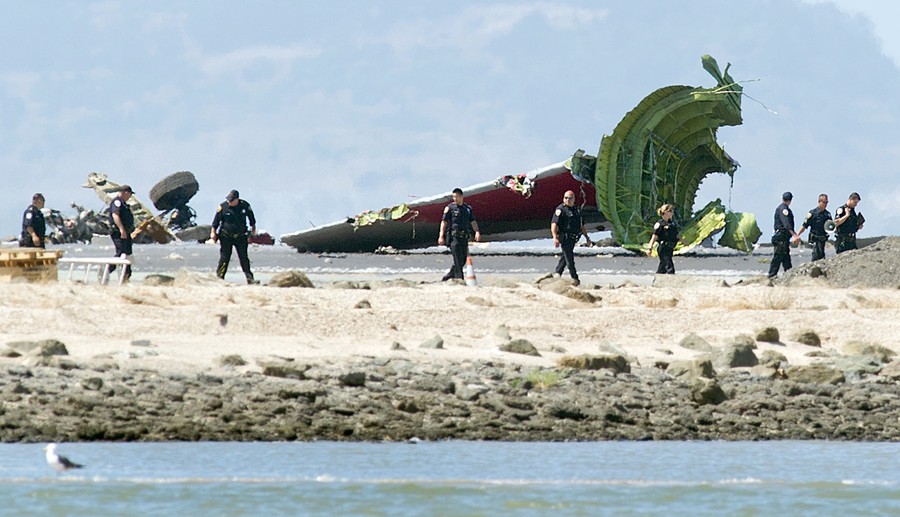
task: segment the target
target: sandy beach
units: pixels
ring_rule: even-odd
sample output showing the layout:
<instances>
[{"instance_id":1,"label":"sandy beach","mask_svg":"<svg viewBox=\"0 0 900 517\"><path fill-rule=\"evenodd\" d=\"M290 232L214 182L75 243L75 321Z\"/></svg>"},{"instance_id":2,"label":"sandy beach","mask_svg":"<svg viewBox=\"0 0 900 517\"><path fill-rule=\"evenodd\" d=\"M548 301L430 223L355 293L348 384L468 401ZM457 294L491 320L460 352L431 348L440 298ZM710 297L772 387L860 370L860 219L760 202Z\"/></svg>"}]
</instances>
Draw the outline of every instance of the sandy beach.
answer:
<instances>
[{"instance_id":1,"label":"sandy beach","mask_svg":"<svg viewBox=\"0 0 900 517\"><path fill-rule=\"evenodd\" d=\"M520 376L547 370L565 378L564 358L620 356L629 367L614 374L650 373L674 380L677 376L667 369L674 363L698 364L711 359L720 380L738 371L749 378L784 379L787 369L826 364L831 368L868 345L882 352L881 366L860 374L857 367L845 379L892 371L892 357L900 348L900 289L835 286L822 277L797 276L774 283L747 269L735 275L729 267L696 275L655 276L634 270L636 264L654 266L656 260L631 257L594 259L626 273L585 275L579 289L564 280L546 279L538 283L535 273L554 257L515 257L518 273L484 273L478 287L435 281L430 271L392 275L347 269L331 274L309 268L315 288L254 286L219 280L200 266L215 259L214 249L201 247L172 251L155 249L131 284L106 286L63 279L56 283L0 285L0 343L7 344L0 365L15 373L4 380L5 394L16 394L16 376L36 377L80 374L79 382L95 373L165 378L212 376L224 378L292 377L266 373L272 363L298 366L294 381L316 379L324 386L352 370L363 369L369 385L380 376L364 370L398 361L417 368L413 375L427 377L454 365L456 378L494 364ZM718 352L748 342L760 366L723 367ZM26 345L52 339L65 345L66 355L47 358ZM500 347L521 339L535 347L532 354L504 351ZM446 257L400 257L418 264L431 261L441 270ZM492 381L455 380L451 395L466 385L490 386ZM267 279L295 268L263 266ZM170 276L172 285L148 285L154 275ZM24 403L20 395L4 402L7 411ZM189 260L171 258L196 253L199 266L192 268ZM34 436L23 434L8 439L46 438L46 429ZM335 370L334 374L303 374L310 369ZM699 336L701 345L683 343L689 335ZM584 271L592 271L590 258L579 259ZM136 438L157 439L172 437L154 434ZM303 256L298 259L323 261L322 257ZM396 258L370 257L372 263ZM879 377L893 386L894 377ZM353 257L333 260L368 260Z\"/></svg>"}]
</instances>

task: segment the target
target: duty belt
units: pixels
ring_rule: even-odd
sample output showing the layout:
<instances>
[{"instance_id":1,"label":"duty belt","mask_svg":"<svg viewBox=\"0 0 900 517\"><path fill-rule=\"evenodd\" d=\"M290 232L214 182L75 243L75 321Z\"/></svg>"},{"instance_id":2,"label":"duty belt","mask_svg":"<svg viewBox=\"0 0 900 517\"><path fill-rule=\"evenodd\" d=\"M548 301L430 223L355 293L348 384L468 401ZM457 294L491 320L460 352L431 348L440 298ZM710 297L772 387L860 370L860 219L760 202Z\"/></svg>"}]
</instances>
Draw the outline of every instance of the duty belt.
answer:
<instances>
[{"instance_id":1,"label":"duty belt","mask_svg":"<svg viewBox=\"0 0 900 517\"><path fill-rule=\"evenodd\" d=\"M453 236L459 238L467 238L469 233L468 231L464 230L459 230L452 232Z\"/></svg>"}]
</instances>

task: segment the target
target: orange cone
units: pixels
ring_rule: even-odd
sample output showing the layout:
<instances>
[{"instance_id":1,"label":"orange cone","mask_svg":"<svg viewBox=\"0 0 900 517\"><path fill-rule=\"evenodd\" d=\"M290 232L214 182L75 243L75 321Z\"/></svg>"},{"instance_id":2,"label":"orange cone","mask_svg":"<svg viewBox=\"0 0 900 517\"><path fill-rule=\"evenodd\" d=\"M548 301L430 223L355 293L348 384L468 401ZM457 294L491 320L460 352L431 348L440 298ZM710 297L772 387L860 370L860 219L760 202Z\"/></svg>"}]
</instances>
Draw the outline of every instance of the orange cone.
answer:
<instances>
[{"instance_id":1,"label":"orange cone","mask_svg":"<svg viewBox=\"0 0 900 517\"><path fill-rule=\"evenodd\" d=\"M474 287L478 285L471 256L468 255L465 268L465 279L466 285Z\"/></svg>"}]
</instances>

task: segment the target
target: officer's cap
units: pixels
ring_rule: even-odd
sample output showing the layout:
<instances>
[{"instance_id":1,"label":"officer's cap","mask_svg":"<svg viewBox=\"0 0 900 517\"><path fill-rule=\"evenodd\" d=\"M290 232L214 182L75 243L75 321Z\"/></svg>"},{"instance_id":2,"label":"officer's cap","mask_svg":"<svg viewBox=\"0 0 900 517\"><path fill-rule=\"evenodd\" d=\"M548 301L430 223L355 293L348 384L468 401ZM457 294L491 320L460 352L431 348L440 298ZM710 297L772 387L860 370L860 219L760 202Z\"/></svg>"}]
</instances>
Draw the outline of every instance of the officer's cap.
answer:
<instances>
[{"instance_id":1,"label":"officer's cap","mask_svg":"<svg viewBox=\"0 0 900 517\"><path fill-rule=\"evenodd\" d=\"M227 194L225 199L230 202L231 201L235 201L233 200L239 199L240 196L238 190L232 190Z\"/></svg>"},{"instance_id":2,"label":"officer's cap","mask_svg":"<svg viewBox=\"0 0 900 517\"><path fill-rule=\"evenodd\" d=\"M793 196L791 192L788 191L783 193L782 198L784 201L788 201L792 200Z\"/></svg>"}]
</instances>

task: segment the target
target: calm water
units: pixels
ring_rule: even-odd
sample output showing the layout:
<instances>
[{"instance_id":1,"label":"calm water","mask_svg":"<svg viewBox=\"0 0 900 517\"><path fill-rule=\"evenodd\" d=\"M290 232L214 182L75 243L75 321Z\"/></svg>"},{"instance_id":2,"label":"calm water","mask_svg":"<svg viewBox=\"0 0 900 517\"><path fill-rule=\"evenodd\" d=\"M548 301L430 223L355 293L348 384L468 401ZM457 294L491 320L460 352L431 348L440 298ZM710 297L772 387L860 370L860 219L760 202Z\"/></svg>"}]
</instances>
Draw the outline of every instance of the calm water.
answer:
<instances>
[{"instance_id":1,"label":"calm water","mask_svg":"<svg viewBox=\"0 0 900 517\"><path fill-rule=\"evenodd\" d=\"M44 462L42 445L0 444L0 515L486 515L900 515L900 444L878 443L780 442L536 443L448 442L408 444L320 443L109 443L61 444L58 451L87 468L56 476Z\"/></svg>"}]
</instances>

